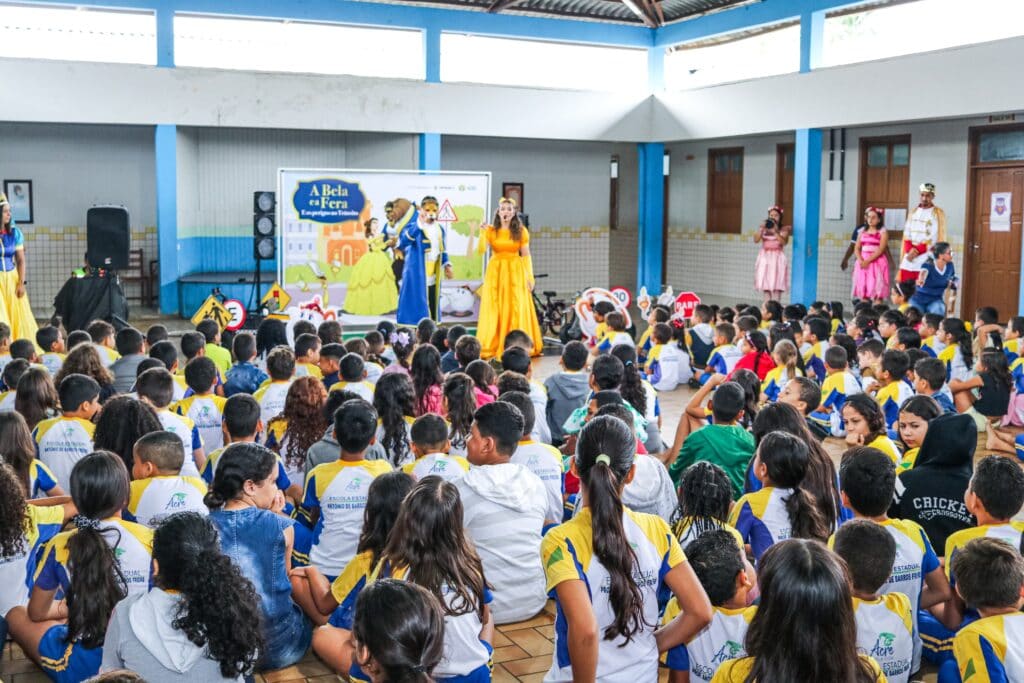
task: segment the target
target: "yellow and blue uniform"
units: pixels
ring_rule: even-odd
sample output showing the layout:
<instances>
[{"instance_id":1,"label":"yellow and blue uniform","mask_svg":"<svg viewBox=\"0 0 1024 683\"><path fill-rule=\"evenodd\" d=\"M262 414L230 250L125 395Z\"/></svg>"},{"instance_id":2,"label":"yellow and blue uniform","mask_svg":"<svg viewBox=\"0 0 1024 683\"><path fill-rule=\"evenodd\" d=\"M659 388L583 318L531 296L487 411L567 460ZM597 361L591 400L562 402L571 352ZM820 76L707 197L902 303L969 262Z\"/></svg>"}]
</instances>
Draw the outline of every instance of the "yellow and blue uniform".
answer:
<instances>
[{"instance_id":1,"label":"yellow and blue uniform","mask_svg":"<svg viewBox=\"0 0 1024 683\"><path fill-rule=\"evenodd\" d=\"M71 470L78 461L93 451L93 437L95 426L92 422L79 418L68 418L61 416L44 420L38 423L33 433L33 438L36 444L36 455L49 469L56 480L65 490L69 490Z\"/></svg>"},{"instance_id":2,"label":"yellow and blue uniform","mask_svg":"<svg viewBox=\"0 0 1024 683\"><path fill-rule=\"evenodd\" d=\"M623 345L634 347L635 345L631 336L627 333L623 331L617 331L609 330L597 344L597 348L600 353L609 353L614 346Z\"/></svg>"},{"instance_id":3,"label":"yellow and blue uniform","mask_svg":"<svg viewBox=\"0 0 1024 683\"><path fill-rule=\"evenodd\" d=\"M172 514L187 511L196 512L205 516L209 512L203 501L207 488L205 482L197 477L174 475L161 475L131 482L128 506L124 513L124 517L127 521L136 522L150 528L155 528L163 519Z\"/></svg>"},{"instance_id":4,"label":"yellow and blue uniform","mask_svg":"<svg viewBox=\"0 0 1024 683\"><path fill-rule=\"evenodd\" d=\"M50 469L41 461L37 459L33 459L30 464L29 469L29 484L28 491L29 493L28 498L40 498L47 497L52 490L58 485L56 478Z\"/></svg>"},{"instance_id":5,"label":"yellow and blue uniform","mask_svg":"<svg viewBox=\"0 0 1024 683\"><path fill-rule=\"evenodd\" d=\"M945 549L945 572L952 587L956 585L956 578L952 570L952 559L969 541L979 538L994 538L1005 541L1018 551L1022 546L1022 540L1024 540L1024 522L1011 521L1004 524L981 525L961 530L954 533L947 538Z\"/></svg>"},{"instance_id":6,"label":"yellow and blue uniform","mask_svg":"<svg viewBox=\"0 0 1024 683\"><path fill-rule=\"evenodd\" d=\"M777 366L769 371L762 383L762 391L770 402L776 402L780 393L787 383L794 377L800 377L804 374L796 367L792 378L786 366Z\"/></svg>"},{"instance_id":7,"label":"yellow and blue uniform","mask_svg":"<svg viewBox=\"0 0 1024 683\"><path fill-rule=\"evenodd\" d=\"M194 394L183 399L174 405L173 411L182 416L189 418L198 430L205 448L216 449L223 446L223 435L222 426L224 406L226 402L226 398L212 394Z\"/></svg>"},{"instance_id":8,"label":"yellow and blue uniform","mask_svg":"<svg viewBox=\"0 0 1024 683\"><path fill-rule=\"evenodd\" d=\"M712 679L711 683L738 683L749 680L749 676L753 668L754 660L751 656L740 659L730 660L722 664ZM869 656L860 654L861 659L870 665L872 672L876 677L876 683L886 683L886 678L877 662Z\"/></svg>"},{"instance_id":9,"label":"yellow and blue uniform","mask_svg":"<svg viewBox=\"0 0 1024 683\"><path fill-rule=\"evenodd\" d=\"M912 469L916 463L916 459L920 451L920 447L916 447L907 450L903 455L899 462L898 467L898 471L904 471Z\"/></svg>"},{"instance_id":10,"label":"yellow and blue uniform","mask_svg":"<svg viewBox=\"0 0 1024 683\"><path fill-rule=\"evenodd\" d=\"M463 457L450 455L443 453L430 453L402 466L402 471L418 480L428 476L438 476L450 482L456 481L462 478L469 469L469 462Z\"/></svg>"},{"instance_id":11,"label":"yellow and blue uniform","mask_svg":"<svg viewBox=\"0 0 1024 683\"><path fill-rule=\"evenodd\" d=\"M712 621L687 643L672 648L663 655L662 661L668 669L676 671L689 671L691 681L695 683L710 683L716 670L726 661L745 657L744 639L757 607L735 609L713 606ZM661 622L664 627L681 613L677 600L674 596L666 606Z\"/></svg>"},{"instance_id":12,"label":"yellow and blue uniform","mask_svg":"<svg viewBox=\"0 0 1024 683\"><path fill-rule=\"evenodd\" d=\"M299 378L308 376L313 377L319 380L323 380L323 374L318 365L307 362L297 362L295 366L295 372L294 377Z\"/></svg>"},{"instance_id":13,"label":"yellow and blue uniform","mask_svg":"<svg viewBox=\"0 0 1024 683\"><path fill-rule=\"evenodd\" d=\"M376 477L393 470L388 462L381 460L365 460L349 461L339 460L334 462L318 465L310 471L306 481L302 507L310 520L319 514L314 528L310 562L329 577L337 577L356 553L369 486Z\"/></svg>"},{"instance_id":14,"label":"yellow and blue uniform","mask_svg":"<svg viewBox=\"0 0 1024 683\"><path fill-rule=\"evenodd\" d=\"M921 348L926 353L933 358L937 358L940 353L946 348L946 345L936 339L934 335L922 339Z\"/></svg>"},{"instance_id":15,"label":"yellow and blue uniform","mask_svg":"<svg viewBox=\"0 0 1024 683\"><path fill-rule=\"evenodd\" d=\"M969 380L973 373L972 369L968 367L964 361L961 349L958 344L950 344L938 355L938 359L945 363L947 371L947 382L954 380L963 381Z\"/></svg>"},{"instance_id":16,"label":"yellow and blue uniform","mask_svg":"<svg viewBox=\"0 0 1024 683\"><path fill-rule=\"evenodd\" d=\"M665 520L653 515L636 513L626 508L623 514L623 529L636 558L634 577L639 577L638 585L642 600L642 627L628 643L621 637L609 642L604 640L598 650L597 679L613 681L655 681L658 676L658 648L654 638L655 626L658 622L658 594L663 588L666 574L687 559ZM610 574L594 553L591 508L585 507L573 519L550 530L542 539L541 552L549 594L556 602L555 645L552 664L545 681L572 681L573 677L568 640L568 624L556 590L563 582L580 580L587 585L599 634L615 620L605 587L610 581Z\"/></svg>"},{"instance_id":17,"label":"yellow and blue uniform","mask_svg":"<svg viewBox=\"0 0 1024 683\"><path fill-rule=\"evenodd\" d=\"M1020 338L1015 338L1013 339L1008 339L1003 341L1003 350L1008 362L1012 364L1015 361L1020 357Z\"/></svg>"},{"instance_id":18,"label":"yellow and blue uniform","mask_svg":"<svg viewBox=\"0 0 1024 683\"><path fill-rule=\"evenodd\" d=\"M54 352L46 352L40 356L40 362L50 373L54 377L58 374L63 365L65 358L65 354Z\"/></svg>"},{"instance_id":19,"label":"yellow and blue uniform","mask_svg":"<svg viewBox=\"0 0 1024 683\"><path fill-rule=\"evenodd\" d=\"M902 458L900 450L892 440L884 433L865 446L879 450L886 454L892 461L895 466L899 464Z\"/></svg>"},{"instance_id":20,"label":"yellow and blue uniform","mask_svg":"<svg viewBox=\"0 0 1024 683\"><path fill-rule=\"evenodd\" d=\"M909 598L899 592L882 595L874 600L863 600L854 596L853 601L857 631L857 643L858 651L869 655L877 662L890 683L907 683L913 670L914 619Z\"/></svg>"},{"instance_id":21,"label":"yellow and blue uniform","mask_svg":"<svg viewBox=\"0 0 1024 683\"><path fill-rule=\"evenodd\" d=\"M915 394L911 385L905 379L899 379L879 388L875 396L876 401L879 405L885 418L887 429L892 430L898 425L900 406Z\"/></svg>"},{"instance_id":22,"label":"yellow and blue uniform","mask_svg":"<svg viewBox=\"0 0 1024 683\"><path fill-rule=\"evenodd\" d=\"M773 544L791 537L792 524L785 502L794 493L794 489L770 487L765 487L758 491L743 495L733 507L730 513L729 524L737 529L745 542L751 546L755 559L759 560L762 554Z\"/></svg>"},{"instance_id":23,"label":"yellow and blue uniform","mask_svg":"<svg viewBox=\"0 0 1024 683\"><path fill-rule=\"evenodd\" d=\"M1024 614L1016 612L1011 614L997 615L980 619L962 628L953 641L953 650L962 682L967 683L1013 683L1024 680Z\"/></svg>"},{"instance_id":24,"label":"yellow and blue uniform","mask_svg":"<svg viewBox=\"0 0 1024 683\"><path fill-rule=\"evenodd\" d=\"M339 380L330 387L329 392L342 391L348 391L354 393L368 402L372 403L374 398L375 386L366 380L362 380L355 382L347 382L343 380Z\"/></svg>"},{"instance_id":25,"label":"yellow and blue uniform","mask_svg":"<svg viewBox=\"0 0 1024 683\"><path fill-rule=\"evenodd\" d=\"M175 413L168 409L157 410L157 415L164 430L175 434L182 442L185 454L185 458L181 472L184 476L197 476L198 472L193 456L194 451L205 447L199 431L195 424L190 418Z\"/></svg>"},{"instance_id":26,"label":"yellow and blue uniform","mask_svg":"<svg viewBox=\"0 0 1024 683\"><path fill-rule=\"evenodd\" d=\"M704 371L699 380L702 385L714 374L722 374L726 375L730 374L744 354L733 344L726 344L714 348L709 355Z\"/></svg>"},{"instance_id":27,"label":"yellow and blue uniform","mask_svg":"<svg viewBox=\"0 0 1024 683\"><path fill-rule=\"evenodd\" d=\"M805 369L809 376L813 376L820 383L824 382L826 375L826 366L824 360L825 353L829 347L828 341L818 341L812 345L803 354Z\"/></svg>"},{"instance_id":28,"label":"yellow and blue uniform","mask_svg":"<svg viewBox=\"0 0 1024 683\"><path fill-rule=\"evenodd\" d=\"M25 510L25 525L23 537L24 543L22 551L8 558L0 558L0 614L6 615L13 607L26 604L33 585L34 572L41 549L60 531L64 518L64 510L62 506L46 506L26 505Z\"/></svg>"},{"instance_id":29,"label":"yellow and blue uniform","mask_svg":"<svg viewBox=\"0 0 1024 683\"><path fill-rule=\"evenodd\" d=\"M120 354L114 349L95 342L93 345L100 357L102 364L106 367L110 367L115 362L121 358Z\"/></svg>"},{"instance_id":30,"label":"yellow and blue uniform","mask_svg":"<svg viewBox=\"0 0 1024 683\"><path fill-rule=\"evenodd\" d=\"M12 389L6 391L0 392L0 412L15 412L16 390Z\"/></svg>"},{"instance_id":31,"label":"yellow and blue uniform","mask_svg":"<svg viewBox=\"0 0 1024 683\"><path fill-rule=\"evenodd\" d=\"M545 519L551 522L562 520L564 487L563 464L562 456L559 451L551 445L530 439L525 439L520 441L514 453L510 458L510 462L524 466L536 475L544 485L548 503Z\"/></svg>"},{"instance_id":32,"label":"yellow and blue uniform","mask_svg":"<svg viewBox=\"0 0 1024 683\"><path fill-rule=\"evenodd\" d=\"M261 420L265 426L269 424L271 420L283 412L285 402L292 380L269 380L256 390L253 396L260 405L261 413Z\"/></svg>"},{"instance_id":33,"label":"yellow and blue uniform","mask_svg":"<svg viewBox=\"0 0 1024 683\"><path fill-rule=\"evenodd\" d=\"M120 569L125 579L129 595L147 592L151 584L152 561L152 531L144 526L117 518L102 520L100 532L104 540L113 550ZM94 676L98 671L102 657L102 647L87 649L78 641L68 642L66 624L58 624L46 631L39 644L40 665L51 679L60 683L76 683ZM68 540L77 530L58 533L47 545L34 578L35 588L45 591L61 590L66 594L70 587Z\"/></svg>"},{"instance_id":34,"label":"yellow and blue uniform","mask_svg":"<svg viewBox=\"0 0 1024 683\"><path fill-rule=\"evenodd\" d=\"M370 550L366 550L355 555L347 564L344 569L331 584L331 594L339 605L331 614L328 621L332 626L351 630L354 616L355 603L361 590L374 578L375 563L374 552Z\"/></svg>"},{"instance_id":35,"label":"yellow and blue uniform","mask_svg":"<svg viewBox=\"0 0 1024 683\"><path fill-rule=\"evenodd\" d=\"M653 326L649 326L642 334L636 345L637 351L637 357L640 364L645 366L649 354L654 345L653 339L652 338Z\"/></svg>"},{"instance_id":36,"label":"yellow and blue uniform","mask_svg":"<svg viewBox=\"0 0 1024 683\"><path fill-rule=\"evenodd\" d=\"M215 474L218 461L228 446L225 446L208 454L207 459L201 474L201 478L207 485L211 485ZM283 492L289 488L291 482L286 471L284 462L282 457L278 454L277 458L278 464L278 473L275 482L276 486Z\"/></svg>"},{"instance_id":37,"label":"yellow and blue uniform","mask_svg":"<svg viewBox=\"0 0 1024 683\"><path fill-rule=\"evenodd\" d=\"M840 414L847 398L852 395L863 392L860 381L848 370L829 374L824 380L821 391L822 396L821 405Z\"/></svg>"},{"instance_id":38,"label":"yellow and blue uniform","mask_svg":"<svg viewBox=\"0 0 1024 683\"><path fill-rule=\"evenodd\" d=\"M594 333L589 342L591 346L595 346L602 342L609 332L608 327L606 322L602 321L596 324Z\"/></svg>"}]
</instances>

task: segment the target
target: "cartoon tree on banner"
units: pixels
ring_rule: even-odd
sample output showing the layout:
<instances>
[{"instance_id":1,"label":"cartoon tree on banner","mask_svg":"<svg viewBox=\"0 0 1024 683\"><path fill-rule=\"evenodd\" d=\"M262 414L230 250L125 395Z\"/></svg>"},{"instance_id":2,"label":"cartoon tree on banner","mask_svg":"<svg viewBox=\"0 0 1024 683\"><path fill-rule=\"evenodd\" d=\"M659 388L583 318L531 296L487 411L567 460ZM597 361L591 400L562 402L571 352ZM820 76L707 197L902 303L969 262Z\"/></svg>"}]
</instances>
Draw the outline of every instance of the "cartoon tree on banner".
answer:
<instances>
[{"instance_id":1,"label":"cartoon tree on banner","mask_svg":"<svg viewBox=\"0 0 1024 683\"><path fill-rule=\"evenodd\" d=\"M483 219L484 212L482 207L470 205L461 205L453 209L457 217L455 221L449 225L449 230L467 238L465 245L465 257L475 257L476 242Z\"/></svg>"}]
</instances>

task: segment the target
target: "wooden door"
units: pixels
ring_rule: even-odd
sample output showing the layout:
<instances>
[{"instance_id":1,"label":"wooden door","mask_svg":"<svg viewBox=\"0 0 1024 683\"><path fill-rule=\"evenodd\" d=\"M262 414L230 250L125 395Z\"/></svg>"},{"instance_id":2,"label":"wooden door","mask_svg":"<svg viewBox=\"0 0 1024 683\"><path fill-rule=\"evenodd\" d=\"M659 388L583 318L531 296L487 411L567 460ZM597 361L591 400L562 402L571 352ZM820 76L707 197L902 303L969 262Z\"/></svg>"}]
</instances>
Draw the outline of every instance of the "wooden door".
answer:
<instances>
[{"instance_id":1,"label":"wooden door","mask_svg":"<svg viewBox=\"0 0 1024 683\"><path fill-rule=\"evenodd\" d=\"M794 185L795 151L795 145L791 143L777 145L775 204L783 208L783 224L792 225L793 217Z\"/></svg>"},{"instance_id":2,"label":"wooden door","mask_svg":"<svg viewBox=\"0 0 1024 683\"><path fill-rule=\"evenodd\" d=\"M743 168L743 148L709 149L707 233L730 233L739 234L742 230Z\"/></svg>"},{"instance_id":3,"label":"wooden door","mask_svg":"<svg viewBox=\"0 0 1024 683\"><path fill-rule=\"evenodd\" d=\"M971 182L969 191L968 224L965 235L962 316L972 315L979 306L994 306L1003 320L1017 314L1021 260L1022 222L1024 203L1024 165L993 168L976 168L971 171ZM1011 225L1009 232L993 232L990 225L991 195L996 192L1011 192Z\"/></svg>"}]
</instances>

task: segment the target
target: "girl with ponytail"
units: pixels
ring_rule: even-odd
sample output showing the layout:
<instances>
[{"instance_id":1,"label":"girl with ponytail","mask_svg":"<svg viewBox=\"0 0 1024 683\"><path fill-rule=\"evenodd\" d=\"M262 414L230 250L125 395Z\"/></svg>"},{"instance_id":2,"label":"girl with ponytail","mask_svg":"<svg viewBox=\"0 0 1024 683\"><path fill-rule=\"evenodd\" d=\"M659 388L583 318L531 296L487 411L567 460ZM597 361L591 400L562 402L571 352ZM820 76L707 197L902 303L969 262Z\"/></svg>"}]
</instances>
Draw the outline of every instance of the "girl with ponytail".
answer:
<instances>
[{"instance_id":1,"label":"girl with ponytail","mask_svg":"<svg viewBox=\"0 0 1024 683\"><path fill-rule=\"evenodd\" d=\"M803 376L803 371L798 367L801 360L796 344L788 339L780 339L773 347L772 358L776 365L763 379L761 387L761 395L764 400L772 403L776 402L784 386L793 378Z\"/></svg>"},{"instance_id":2,"label":"girl with ponytail","mask_svg":"<svg viewBox=\"0 0 1024 683\"><path fill-rule=\"evenodd\" d=\"M258 666L260 670L284 668L300 660L311 643L312 625L293 601L289 574L295 537L293 520L283 515L284 497L276 484L278 472L277 456L267 448L254 443L239 442L229 445L219 458L213 481L204 501L210 510L210 519L220 532L222 550L238 567L242 576L252 583L260 601L263 646Z\"/></svg>"},{"instance_id":3,"label":"girl with ponytail","mask_svg":"<svg viewBox=\"0 0 1024 683\"><path fill-rule=\"evenodd\" d=\"M216 528L206 517L194 512L182 512L167 517L156 529L153 539L154 588L146 593L129 597L115 608L107 630L103 656L103 669L129 668L148 680L171 681L241 681L243 676L252 674L263 645L259 624L260 616L259 599L253 586L230 559L221 552Z\"/></svg>"},{"instance_id":4,"label":"girl with ponytail","mask_svg":"<svg viewBox=\"0 0 1024 683\"><path fill-rule=\"evenodd\" d=\"M115 605L127 596L147 592L152 568L152 531L141 525L121 520L121 512L127 505L129 494L128 472L121 458L112 452L96 451L78 461L70 473L70 493L78 514L73 519L74 529L57 534L49 543L44 551L27 608L17 607L7 615L13 637L29 656L38 662L52 680L74 682L89 678L98 672L108 623ZM58 589L64 592L66 603L55 600Z\"/></svg>"},{"instance_id":5,"label":"girl with ponytail","mask_svg":"<svg viewBox=\"0 0 1024 683\"><path fill-rule=\"evenodd\" d=\"M744 354L735 366L733 371L744 369L754 372L760 381L765 381L770 371L777 367L771 353L769 353L768 338L763 332L754 330L740 339L739 345L740 349Z\"/></svg>"},{"instance_id":6,"label":"girl with ponytail","mask_svg":"<svg viewBox=\"0 0 1024 683\"><path fill-rule=\"evenodd\" d=\"M947 346L937 357L946 364L948 387L953 394L954 402L959 412L964 412L969 409L973 402L970 392L971 388L969 381L973 376L974 356L972 335L967 329L963 320L956 318L946 318L941 321L936 337Z\"/></svg>"},{"instance_id":7,"label":"girl with ponytail","mask_svg":"<svg viewBox=\"0 0 1024 683\"><path fill-rule=\"evenodd\" d=\"M362 591L357 601L353 637L357 661L372 683L429 683L434 680L431 675L442 659L444 640L444 616L440 603L426 589L409 582L385 579L374 582Z\"/></svg>"},{"instance_id":8,"label":"girl with ponytail","mask_svg":"<svg viewBox=\"0 0 1024 683\"><path fill-rule=\"evenodd\" d=\"M582 510L570 521L548 531L542 542L541 553L549 588L554 590L558 621L568 628L557 629L552 666L545 681L596 680L654 681L658 676L658 654L695 636L711 620L711 604L666 522L657 516L635 513L622 505L621 491L634 475L635 438L629 426L613 416L598 416L587 423L580 433L572 469L581 481ZM657 631L659 593L665 586L676 596L683 614Z\"/></svg>"},{"instance_id":9,"label":"girl with ponytail","mask_svg":"<svg viewBox=\"0 0 1024 683\"><path fill-rule=\"evenodd\" d=\"M790 538L808 538L823 541L828 538L830 531L826 518L819 508L814 496L802 488L810 463L810 454L807 444L801 439L789 433L779 431L769 433L761 440L755 455L753 473L763 485L762 490L742 496L731 511L730 522L739 531L757 559L774 543Z\"/></svg>"}]
</instances>

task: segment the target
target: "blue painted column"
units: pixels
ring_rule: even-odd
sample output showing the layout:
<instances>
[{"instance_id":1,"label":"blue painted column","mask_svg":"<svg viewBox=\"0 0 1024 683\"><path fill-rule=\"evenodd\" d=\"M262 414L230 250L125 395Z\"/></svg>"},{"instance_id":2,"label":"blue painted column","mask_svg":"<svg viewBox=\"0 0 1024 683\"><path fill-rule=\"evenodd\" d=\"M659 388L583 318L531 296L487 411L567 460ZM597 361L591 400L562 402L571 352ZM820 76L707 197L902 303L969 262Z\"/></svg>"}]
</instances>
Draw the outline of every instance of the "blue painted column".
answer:
<instances>
[{"instance_id":1,"label":"blue painted column","mask_svg":"<svg viewBox=\"0 0 1024 683\"><path fill-rule=\"evenodd\" d=\"M648 57L648 83L650 92L657 92L665 89L665 76L664 72L665 60L665 47L652 47L647 49Z\"/></svg>"},{"instance_id":2,"label":"blue painted column","mask_svg":"<svg viewBox=\"0 0 1024 683\"><path fill-rule=\"evenodd\" d=\"M160 67L173 68L175 64L174 53L174 29L173 25L174 15L173 9L161 9L156 10L157 56L156 66Z\"/></svg>"},{"instance_id":3,"label":"blue painted column","mask_svg":"<svg viewBox=\"0 0 1024 683\"><path fill-rule=\"evenodd\" d=\"M819 232L821 195L821 173L823 134L822 129L801 129L796 131L794 181L794 199L791 301L808 304L817 298Z\"/></svg>"},{"instance_id":4,"label":"blue painted column","mask_svg":"<svg viewBox=\"0 0 1024 683\"><path fill-rule=\"evenodd\" d=\"M172 314L178 311L178 240L177 215L177 125L156 125L155 136L156 184L156 214L158 237L159 275L159 291L160 311L165 314Z\"/></svg>"},{"instance_id":5,"label":"blue painted column","mask_svg":"<svg viewBox=\"0 0 1024 683\"><path fill-rule=\"evenodd\" d=\"M647 287L648 292L661 292L663 261L664 179L664 143L639 143L638 148L639 208L637 282L637 292L643 285Z\"/></svg>"},{"instance_id":6,"label":"blue painted column","mask_svg":"<svg viewBox=\"0 0 1024 683\"><path fill-rule=\"evenodd\" d=\"M419 133L418 150L418 167L420 171L441 171L441 135L436 133Z\"/></svg>"},{"instance_id":7,"label":"blue painted column","mask_svg":"<svg viewBox=\"0 0 1024 683\"><path fill-rule=\"evenodd\" d=\"M824 35L825 12L819 11L817 12L806 12L801 15L800 26L800 73L806 73L821 66Z\"/></svg>"},{"instance_id":8,"label":"blue painted column","mask_svg":"<svg viewBox=\"0 0 1024 683\"><path fill-rule=\"evenodd\" d=\"M424 29L425 79L427 83L441 83L441 29L435 26L429 26ZM418 144L418 168L422 171L441 171L441 135L437 133L420 133Z\"/></svg>"}]
</instances>

